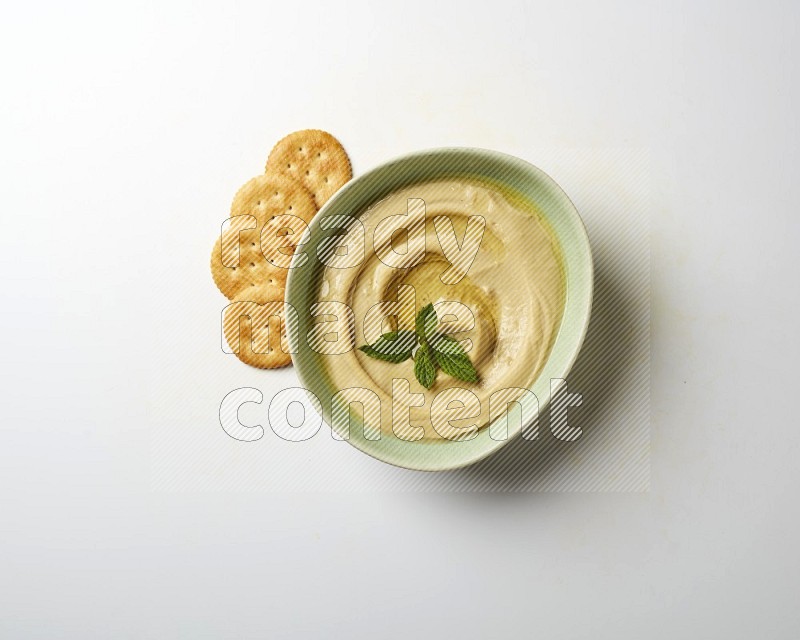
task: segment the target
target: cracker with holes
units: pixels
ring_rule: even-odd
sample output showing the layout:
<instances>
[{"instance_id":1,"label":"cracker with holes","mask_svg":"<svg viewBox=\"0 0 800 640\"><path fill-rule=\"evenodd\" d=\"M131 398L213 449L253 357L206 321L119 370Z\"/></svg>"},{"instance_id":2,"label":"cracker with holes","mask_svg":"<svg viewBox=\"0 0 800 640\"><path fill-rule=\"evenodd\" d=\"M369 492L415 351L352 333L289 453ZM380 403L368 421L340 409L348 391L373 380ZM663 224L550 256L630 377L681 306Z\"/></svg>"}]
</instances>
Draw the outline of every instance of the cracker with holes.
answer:
<instances>
[{"instance_id":1,"label":"cracker with holes","mask_svg":"<svg viewBox=\"0 0 800 640\"><path fill-rule=\"evenodd\" d=\"M211 256L211 269L214 280L221 292L230 299L247 290L262 285L285 286L289 262L299 240L307 225L317 212L313 197L305 187L288 177L264 174L251 179L241 187L234 198L231 209L231 218L216 242Z\"/></svg>"},{"instance_id":2,"label":"cracker with holes","mask_svg":"<svg viewBox=\"0 0 800 640\"><path fill-rule=\"evenodd\" d=\"M242 362L257 368L269 369L283 367L291 364L291 358L286 330L286 311L283 286L259 285L252 288L246 289L236 296L223 313L223 329L226 340L230 348Z\"/></svg>"},{"instance_id":3,"label":"cracker with holes","mask_svg":"<svg viewBox=\"0 0 800 640\"><path fill-rule=\"evenodd\" d=\"M290 176L302 183L313 195L319 209L333 194L352 178L352 170L349 158L340 142L329 133L319 130L302 130L290 134L278 142L269 155L266 165L266 172Z\"/></svg>"},{"instance_id":4,"label":"cracker with holes","mask_svg":"<svg viewBox=\"0 0 800 640\"><path fill-rule=\"evenodd\" d=\"M260 234L258 228L239 232L238 257L231 253L235 261L232 266L227 266L223 261L223 252L221 240L217 239L212 253L211 264L212 277L219 289L228 299L232 299L240 293L249 289L262 285L284 287L287 280L288 270L277 266L266 260L261 250L260 243Z\"/></svg>"}]
</instances>

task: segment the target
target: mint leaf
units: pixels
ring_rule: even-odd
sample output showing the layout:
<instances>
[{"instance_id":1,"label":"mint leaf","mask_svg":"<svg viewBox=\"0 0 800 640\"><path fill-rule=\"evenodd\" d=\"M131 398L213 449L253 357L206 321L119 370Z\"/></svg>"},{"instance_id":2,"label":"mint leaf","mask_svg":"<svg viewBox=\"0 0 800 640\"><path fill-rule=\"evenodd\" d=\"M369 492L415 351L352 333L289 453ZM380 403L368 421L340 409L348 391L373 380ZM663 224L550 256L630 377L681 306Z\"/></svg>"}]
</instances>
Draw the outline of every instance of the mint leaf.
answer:
<instances>
[{"instance_id":1,"label":"mint leaf","mask_svg":"<svg viewBox=\"0 0 800 640\"><path fill-rule=\"evenodd\" d=\"M465 356L467 355L460 342L449 336L444 334L436 334L430 339L430 344L437 354L446 354L456 356Z\"/></svg>"},{"instance_id":2,"label":"mint leaf","mask_svg":"<svg viewBox=\"0 0 800 640\"><path fill-rule=\"evenodd\" d=\"M388 362L397 363L405 361L411 357L413 347L416 345L417 337L413 331L395 331L384 334L372 345L366 345L358 348L363 352L370 357Z\"/></svg>"},{"instance_id":3,"label":"mint leaf","mask_svg":"<svg viewBox=\"0 0 800 640\"><path fill-rule=\"evenodd\" d=\"M441 352L437 352L437 362L442 370L447 374L457 379L472 383L477 382L478 378L477 373L469 358L466 354L462 355L453 355Z\"/></svg>"},{"instance_id":4,"label":"mint leaf","mask_svg":"<svg viewBox=\"0 0 800 640\"><path fill-rule=\"evenodd\" d=\"M415 323L416 332L421 341L432 335L438 323L438 319L432 303L430 303L422 308L417 315Z\"/></svg>"},{"instance_id":5,"label":"mint leaf","mask_svg":"<svg viewBox=\"0 0 800 640\"><path fill-rule=\"evenodd\" d=\"M436 374L436 370L430 354L429 348L423 343L415 354L415 363L414 372L417 379L426 389L430 389L435 381Z\"/></svg>"}]
</instances>

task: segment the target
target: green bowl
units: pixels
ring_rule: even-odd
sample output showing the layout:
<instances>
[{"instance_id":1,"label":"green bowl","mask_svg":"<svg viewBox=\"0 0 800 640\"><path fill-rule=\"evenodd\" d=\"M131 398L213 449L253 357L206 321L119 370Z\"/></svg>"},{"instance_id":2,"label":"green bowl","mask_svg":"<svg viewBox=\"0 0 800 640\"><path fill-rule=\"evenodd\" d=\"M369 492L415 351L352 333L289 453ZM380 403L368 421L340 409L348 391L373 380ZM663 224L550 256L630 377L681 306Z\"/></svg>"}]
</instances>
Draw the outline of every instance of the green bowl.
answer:
<instances>
[{"instance_id":1,"label":"green bowl","mask_svg":"<svg viewBox=\"0 0 800 640\"><path fill-rule=\"evenodd\" d=\"M593 269L591 252L585 228L575 207L560 187L541 170L518 158L498 152L473 148L439 148L412 153L390 161L354 179L337 192L316 215L302 241L309 262L302 267L290 269L285 300L298 311L298 323L288 323L289 339L294 348L293 361L302 386L322 401L322 412L326 423L331 424L331 398L337 391L323 373L326 369L325 357L310 349L305 339L311 323L309 308L315 301L323 266L316 258L318 244L331 233L320 228L320 220L329 216L356 217L370 205L395 190L417 182L456 177L488 180L534 204L551 228L561 248L566 284L565 308L558 332L544 367L530 388L539 401L539 414L551 399L551 379L564 379L578 356L589 322L593 289ZM492 440L488 426L480 429L476 437L467 441L427 441L409 442L386 433L380 440L367 440L363 424L351 423L348 442L370 456L391 464L410 469L432 471L454 469L474 463L490 455L519 435L521 431L510 426L509 438L503 440Z\"/></svg>"}]
</instances>

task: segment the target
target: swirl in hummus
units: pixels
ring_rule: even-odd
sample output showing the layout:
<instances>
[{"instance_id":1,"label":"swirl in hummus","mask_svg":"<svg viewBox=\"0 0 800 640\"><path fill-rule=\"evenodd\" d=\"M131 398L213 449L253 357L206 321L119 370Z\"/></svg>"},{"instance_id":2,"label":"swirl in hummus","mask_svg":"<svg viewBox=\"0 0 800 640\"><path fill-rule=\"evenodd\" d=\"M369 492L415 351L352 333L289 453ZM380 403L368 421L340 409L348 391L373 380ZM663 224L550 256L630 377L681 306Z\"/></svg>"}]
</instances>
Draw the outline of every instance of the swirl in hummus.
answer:
<instances>
[{"instance_id":1,"label":"swirl in hummus","mask_svg":"<svg viewBox=\"0 0 800 640\"><path fill-rule=\"evenodd\" d=\"M505 389L504 404L517 398L521 389L529 389L544 365L556 335L564 309L565 280L559 248L551 231L533 205L488 183L471 179L454 178L418 183L395 191L360 214L357 232L365 238L367 249L358 264L345 269L325 265L317 295L321 310L329 302L343 302L353 310L352 347L371 343L383 332L399 328L413 330L415 311L432 302L440 322L439 328L461 341L479 375L477 384L455 380L440 370L432 389L426 389L414 378L412 359L398 364L372 359L356 349L324 357L327 376L336 390L359 387L375 392L380 400L382 437L393 434L407 440L464 439L490 423L490 396ZM477 397L478 404L446 391L456 388L466 389Z\"/></svg>"}]
</instances>

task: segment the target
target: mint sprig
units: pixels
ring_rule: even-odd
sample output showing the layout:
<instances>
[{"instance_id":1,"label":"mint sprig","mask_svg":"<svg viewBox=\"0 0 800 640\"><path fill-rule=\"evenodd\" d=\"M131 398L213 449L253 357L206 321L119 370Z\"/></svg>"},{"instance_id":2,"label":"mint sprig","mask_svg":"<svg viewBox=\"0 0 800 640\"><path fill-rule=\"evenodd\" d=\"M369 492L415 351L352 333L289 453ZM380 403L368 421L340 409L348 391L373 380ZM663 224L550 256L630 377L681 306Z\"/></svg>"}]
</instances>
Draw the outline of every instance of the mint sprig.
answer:
<instances>
[{"instance_id":1,"label":"mint sprig","mask_svg":"<svg viewBox=\"0 0 800 640\"><path fill-rule=\"evenodd\" d=\"M370 357L395 364L407 360L413 356L415 377L423 387L430 390L436 379L437 366L450 376L463 381L474 383L478 381L477 372L460 343L448 335L436 332L438 318L431 302L418 312L415 321L415 331L401 330L383 334L374 344L358 347L361 351Z\"/></svg>"}]
</instances>

